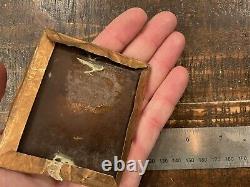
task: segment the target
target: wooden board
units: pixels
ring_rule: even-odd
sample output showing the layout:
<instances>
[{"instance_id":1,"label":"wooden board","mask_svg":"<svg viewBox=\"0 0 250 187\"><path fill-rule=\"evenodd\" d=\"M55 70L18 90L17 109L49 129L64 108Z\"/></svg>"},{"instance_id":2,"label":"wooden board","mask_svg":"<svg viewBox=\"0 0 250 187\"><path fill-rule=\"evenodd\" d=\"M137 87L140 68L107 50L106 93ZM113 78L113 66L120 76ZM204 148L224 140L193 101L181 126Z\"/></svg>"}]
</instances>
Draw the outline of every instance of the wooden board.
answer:
<instances>
[{"instance_id":1,"label":"wooden board","mask_svg":"<svg viewBox=\"0 0 250 187\"><path fill-rule=\"evenodd\" d=\"M150 16L164 10L170 10L178 15L179 23L178 30L185 34L187 42L185 51L179 63L183 65L189 69L191 79L186 93L171 119L170 126L175 127L218 126L248 125L250 121L250 24L250 0L237 0L233 1L223 0L218 1L212 0L176 0L172 1L162 0L147 0L143 1L135 0L53 0L31 0L20 1L0 0L0 61L6 64L8 71L8 82L7 91L0 107L0 121L3 128L11 103L33 53L37 42L44 27L49 27L64 33L91 41L112 19L128 8L136 6L144 8ZM195 185L218 186L249 185L250 169L221 169L219 170L199 170L148 172L143 179L142 186L191 186Z\"/></svg>"}]
</instances>

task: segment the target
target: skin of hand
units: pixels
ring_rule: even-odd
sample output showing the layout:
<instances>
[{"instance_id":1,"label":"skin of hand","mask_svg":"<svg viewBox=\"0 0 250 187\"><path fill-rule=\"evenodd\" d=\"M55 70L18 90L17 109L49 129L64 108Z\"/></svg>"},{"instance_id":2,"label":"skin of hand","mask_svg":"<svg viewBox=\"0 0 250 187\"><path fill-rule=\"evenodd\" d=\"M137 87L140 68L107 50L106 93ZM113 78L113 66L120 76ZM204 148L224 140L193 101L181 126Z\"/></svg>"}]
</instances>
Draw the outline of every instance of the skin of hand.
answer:
<instances>
[{"instance_id":1,"label":"skin of hand","mask_svg":"<svg viewBox=\"0 0 250 187\"><path fill-rule=\"evenodd\" d=\"M183 67L180 66L174 67L183 50L185 45L185 39L183 35L175 30L177 23L176 16L170 12L165 11L156 15L149 21L147 15L141 8L131 8L124 12L110 23L95 39L92 43L119 52L127 56L142 60L148 62L151 67L151 73L144 103L144 109L134 138L131 147L128 159L139 160L146 160L154 145L162 129L171 115L177 103L181 97L188 83L188 71ZM11 187L15 186L22 187L80 187L81 185L74 184L67 182L57 182L47 177L41 176L28 175L0 169L0 187ZM124 172L120 185L120 187L135 187L139 186L141 177L135 172ZM1 99L4 93L6 84L6 71L3 65L0 65L0 94Z\"/></svg>"}]
</instances>

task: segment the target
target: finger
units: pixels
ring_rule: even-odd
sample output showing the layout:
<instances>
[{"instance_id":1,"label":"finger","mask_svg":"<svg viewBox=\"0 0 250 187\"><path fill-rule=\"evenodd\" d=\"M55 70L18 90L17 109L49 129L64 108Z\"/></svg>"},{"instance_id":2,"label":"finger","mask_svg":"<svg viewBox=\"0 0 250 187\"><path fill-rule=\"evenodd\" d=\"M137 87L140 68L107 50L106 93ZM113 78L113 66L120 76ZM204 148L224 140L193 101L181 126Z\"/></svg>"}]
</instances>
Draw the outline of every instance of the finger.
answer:
<instances>
[{"instance_id":1,"label":"finger","mask_svg":"<svg viewBox=\"0 0 250 187\"><path fill-rule=\"evenodd\" d=\"M80 185L75 183L67 182L58 182L55 187L86 187L88 186Z\"/></svg>"},{"instance_id":2,"label":"finger","mask_svg":"<svg viewBox=\"0 0 250 187\"><path fill-rule=\"evenodd\" d=\"M11 187L15 186L22 187L35 187L33 186L40 187L50 187L55 186L55 181L48 177L36 177L16 172L3 169L0 169L0 186L7 187Z\"/></svg>"},{"instance_id":3,"label":"finger","mask_svg":"<svg viewBox=\"0 0 250 187\"><path fill-rule=\"evenodd\" d=\"M6 69L4 65L5 64L0 64L0 100L1 100L5 92L6 85L7 79L7 74Z\"/></svg>"},{"instance_id":4,"label":"finger","mask_svg":"<svg viewBox=\"0 0 250 187\"><path fill-rule=\"evenodd\" d=\"M49 177L41 175L30 175L12 171L7 170L3 169L0 169L0 186L3 187L11 187L15 186L22 187L87 187L85 186L68 182L62 182L56 181L53 179Z\"/></svg>"},{"instance_id":5,"label":"finger","mask_svg":"<svg viewBox=\"0 0 250 187\"><path fill-rule=\"evenodd\" d=\"M128 160L146 160L154 145L159 135L161 130L166 123L173 111L176 104L182 95L187 85L188 79L188 74L186 69L180 66L173 69L166 78L156 92L151 100L145 108L138 126L137 133L131 147L129 155ZM122 178L121 183L121 187L134 186L138 186L141 178L138 173L134 172L125 172Z\"/></svg>"},{"instance_id":6,"label":"finger","mask_svg":"<svg viewBox=\"0 0 250 187\"><path fill-rule=\"evenodd\" d=\"M140 123L139 122L137 133L134 141L135 145L142 145L141 153L135 155L145 155L146 159L151 150L161 130L164 126L171 115L177 103L183 94L188 82L188 73L186 69L181 66L178 66L173 69L162 83L155 93L153 97L148 104L144 110Z\"/></svg>"},{"instance_id":7,"label":"finger","mask_svg":"<svg viewBox=\"0 0 250 187\"><path fill-rule=\"evenodd\" d=\"M164 42L161 47L160 47L152 58L149 63L151 64L151 75L149 79L147 91L145 97L144 106L148 103L151 98L156 90L162 82L166 77L169 72L175 65L177 61L181 55L185 45L185 38L183 34L178 32L173 32Z\"/></svg>"},{"instance_id":8,"label":"finger","mask_svg":"<svg viewBox=\"0 0 250 187\"><path fill-rule=\"evenodd\" d=\"M123 13L111 22L96 38L93 42L95 44L112 50L120 52L121 51L134 39L136 35L140 32L147 20L147 16L145 12L141 9L139 8L131 8Z\"/></svg>"},{"instance_id":9,"label":"finger","mask_svg":"<svg viewBox=\"0 0 250 187\"><path fill-rule=\"evenodd\" d=\"M176 26L177 22L176 16L173 13L169 12L161 12L155 16L148 22L143 30L126 48L123 53L124 55L128 56L145 61L148 61L153 55L158 48L162 43L167 36L173 32Z\"/></svg>"}]
</instances>

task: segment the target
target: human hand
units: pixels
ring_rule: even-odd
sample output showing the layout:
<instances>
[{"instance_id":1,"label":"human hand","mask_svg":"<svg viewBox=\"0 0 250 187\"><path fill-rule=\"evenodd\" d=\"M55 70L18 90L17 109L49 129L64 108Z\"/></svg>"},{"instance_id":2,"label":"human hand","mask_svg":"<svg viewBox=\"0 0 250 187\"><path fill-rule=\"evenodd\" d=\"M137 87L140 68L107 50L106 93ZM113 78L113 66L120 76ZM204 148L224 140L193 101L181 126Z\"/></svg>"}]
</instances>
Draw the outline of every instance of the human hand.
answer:
<instances>
[{"instance_id":1,"label":"human hand","mask_svg":"<svg viewBox=\"0 0 250 187\"><path fill-rule=\"evenodd\" d=\"M185 42L185 38L181 33L174 31L177 23L176 17L171 12L161 12L147 22L147 16L145 12L138 8L132 8L123 13L105 28L93 42L98 45L122 53L127 56L139 59L148 62L152 68L151 73L144 103L144 110L137 128L136 134L133 140L128 160L146 160L154 145L159 135L161 130L166 123L173 111L176 104L182 95L187 85L188 79L188 74L186 69L180 66L174 67L184 48ZM79 185L66 182L60 183L46 177L23 174L0 169L0 186L9 187L17 186L22 187L81 187ZM141 176L135 172L125 172L120 183L120 187L135 187L139 185ZM6 81L6 70L0 65L0 95L4 92Z\"/></svg>"}]
</instances>

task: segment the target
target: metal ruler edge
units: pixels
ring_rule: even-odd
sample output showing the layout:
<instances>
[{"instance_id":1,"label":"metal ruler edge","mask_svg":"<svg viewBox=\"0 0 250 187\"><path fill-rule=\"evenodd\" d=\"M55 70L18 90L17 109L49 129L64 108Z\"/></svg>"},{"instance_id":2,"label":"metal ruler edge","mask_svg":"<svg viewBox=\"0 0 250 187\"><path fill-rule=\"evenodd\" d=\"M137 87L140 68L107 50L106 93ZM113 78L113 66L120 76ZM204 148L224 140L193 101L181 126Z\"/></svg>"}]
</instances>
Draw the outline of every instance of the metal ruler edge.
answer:
<instances>
[{"instance_id":1,"label":"metal ruler edge","mask_svg":"<svg viewBox=\"0 0 250 187\"><path fill-rule=\"evenodd\" d=\"M149 157L149 162L147 170L164 170L187 169L201 169L224 168L250 167L250 126L237 126L233 127L213 127L191 128L167 128L163 129L157 142L152 152Z\"/></svg>"}]
</instances>

